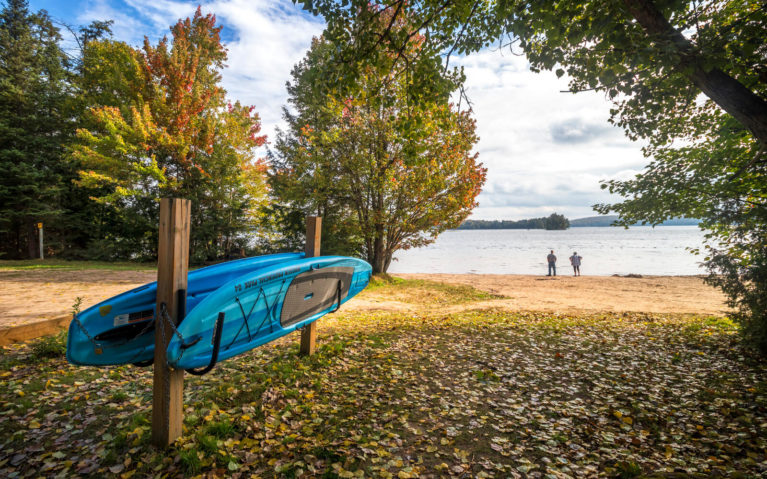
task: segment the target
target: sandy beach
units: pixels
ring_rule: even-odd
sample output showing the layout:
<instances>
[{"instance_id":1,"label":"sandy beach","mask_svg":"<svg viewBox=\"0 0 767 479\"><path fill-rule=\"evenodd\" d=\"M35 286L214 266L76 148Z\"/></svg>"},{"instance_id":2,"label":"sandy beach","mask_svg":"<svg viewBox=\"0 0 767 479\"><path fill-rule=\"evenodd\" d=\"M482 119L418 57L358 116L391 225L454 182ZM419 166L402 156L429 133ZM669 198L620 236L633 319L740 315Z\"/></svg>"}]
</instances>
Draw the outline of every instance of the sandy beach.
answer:
<instances>
[{"instance_id":1,"label":"sandy beach","mask_svg":"<svg viewBox=\"0 0 767 479\"><path fill-rule=\"evenodd\" d=\"M454 284L469 285L478 289L501 295L507 298L493 301L497 307L514 310L565 312L615 312L688 313L723 315L729 310L725 303L725 296L718 290L708 285L699 276L649 276L641 277L589 276L558 276L554 277L526 275L418 274L399 274L402 278L423 279Z\"/></svg>"},{"instance_id":2,"label":"sandy beach","mask_svg":"<svg viewBox=\"0 0 767 479\"><path fill-rule=\"evenodd\" d=\"M637 278L592 276L574 277L570 276L494 275L430 274L401 274L400 277L467 285L499 295L505 298L451 307L453 309L465 307L558 312L566 313L608 311L614 312L691 313L719 315L726 313L725 298L719 291L705 284L700 277L689 276L667 277L657 276ZM0 274L0 328L20 325L70 315L76 297L82 298L82 310L107 298L156 279L155 271L125 271L91 270L64 271L50 270L2 270ZM345 310L379 310L404 311L421 309L429 306L398 301L372 289L366 291L345 306Z\"/></svg>"}]
</instances>

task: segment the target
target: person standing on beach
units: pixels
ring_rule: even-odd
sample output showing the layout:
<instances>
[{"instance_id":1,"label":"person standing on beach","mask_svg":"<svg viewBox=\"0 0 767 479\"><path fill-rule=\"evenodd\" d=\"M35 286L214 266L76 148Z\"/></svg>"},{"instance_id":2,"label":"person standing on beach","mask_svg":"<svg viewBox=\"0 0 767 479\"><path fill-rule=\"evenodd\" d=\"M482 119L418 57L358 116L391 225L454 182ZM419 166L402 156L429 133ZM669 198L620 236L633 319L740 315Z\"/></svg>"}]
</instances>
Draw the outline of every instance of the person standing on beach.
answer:
<instances>
[{"instance_id":1,"label":"person standing on beach","mask_svg":"<svg viewBox=\"0 0 767 479\"><path fill-rule=\"evenodd\" d=\"M580 270L579 268L581 264L582 257L577 254L577 252L574 252L572 256L569 258L574 271L574 276L580 276Z\"/></svg>"},{"instance_id":2,"label":"person standing on beach","mask_svg":"<svg viewBox=\"0 0 767 479\"><path fill-rule=\"evenodd\" d=\"M552 249L550 253L547 257L548 265L548 275L546 276L552 276L552 272L553 272L553 276L556 276L556 265L557 257L553 254L555 253Z\"/></svg>"}]
</instances>

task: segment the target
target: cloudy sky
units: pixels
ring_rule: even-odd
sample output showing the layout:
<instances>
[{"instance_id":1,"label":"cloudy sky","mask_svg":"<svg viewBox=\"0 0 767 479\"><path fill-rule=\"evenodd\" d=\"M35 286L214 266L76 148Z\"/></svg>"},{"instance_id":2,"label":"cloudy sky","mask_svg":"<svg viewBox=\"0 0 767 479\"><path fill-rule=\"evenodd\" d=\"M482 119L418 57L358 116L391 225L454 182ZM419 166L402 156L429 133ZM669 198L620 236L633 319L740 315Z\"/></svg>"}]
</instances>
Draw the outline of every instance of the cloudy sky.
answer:
<instances>
[{"instance_id":1,"label":"cloudy sky","mask_svg":"<svg viewBox=\"0 0 767 479\"><path fill-rule=\"evenodd\" d=\"M637 144L626 139L621 130L608 124L610 103L599 93L561 93L567 89L566 79L557 79L552 72L530 73L525 58L495 51L484 51L467 57L451 60L451 64L465 66L467 76L467 91L472 101L481 139L477 147L481 160L488 169L487 182L472 219L518 219L541 216L557 212L572 218L594 215L591 204L614 200L599 188L599 180L632 177L646 163ZM302 58L312 38L322 32L324 21L305 14L289 0L227 0L188 2L177 0L30 0L31 10L46 9L55 20L76 27L97 20L113 19L114 38L139 46L145 36L154 42L168 32L168 27L179 19L192 15L200 2L205 13L212 12L223 26L222 36L229 50L228 67L223 73L224 85L230 97L255 106L261 116L264 132L272 138L276 127L281 126L281 107L286 101L285 83L294 64Z\"/></svg>"}]
</instances>

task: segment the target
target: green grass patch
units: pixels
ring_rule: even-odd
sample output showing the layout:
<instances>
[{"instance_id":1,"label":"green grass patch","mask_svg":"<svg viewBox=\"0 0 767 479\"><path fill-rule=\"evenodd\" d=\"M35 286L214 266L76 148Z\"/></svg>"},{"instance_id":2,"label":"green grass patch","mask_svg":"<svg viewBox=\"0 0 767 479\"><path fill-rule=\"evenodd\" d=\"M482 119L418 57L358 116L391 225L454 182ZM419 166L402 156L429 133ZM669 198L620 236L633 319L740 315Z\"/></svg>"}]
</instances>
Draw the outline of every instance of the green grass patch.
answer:
<instances>
[{"instance_id":1,"label":"green grass patch","mask_svg":"<svg viewBox=\"0 0 767 479\"><path fill-rule=\"evenodd\" d=\"M385 296L390 299L411 303L430 304L457 304L469 302L504 298L504 296L480 290L467 285L456 285L427 280L398 278L387 274L373 276L366 290L377 296Z\"/></svg>"},{"instance_id":2,"label":"green grass patch","mask_svg":"<svg viewBox=\"0 0 767 479\"><path fill-rule=\"evenodd\" d=\"M196 475L201 471L202 467L202 463L200 459L200 454L196 448L192 448L190 449L181 451L179 455L180 457L180 462L185 472L190 475Z\"/></svg>"},{"instance_id":3,"label":"green grass patch","mask_svg":"<svg viewBox=\"0 0 767 479\"><path fill-rule=\"evenodd\" d=\"M712 333L725 333L732 334L737 333L739 329L739 325L727 317L720 317L711 316L702 318L698 321L689 323L685 328L686 332L694 334L701 333L709 334Z\"/></svg>"},{"instance_id":4,"label":"green grass patch","mask_svg":"<svg viewBox=\"0 0 767 479\"><path fill-rule=\"evenodd\" d=\"M41 260L0 260L0 270L68 270L72 271L83 270L110 270L117 271L140 270L156 270L156 263L114 262L92 261L72 261L56 259L49 259Z\"/></svg>"},{"instance_id":5,"label":"green grass patch","mask_svg":"<svg viewBox=\"0 0 767 479\"><path fill-rule=\"evenodd\" d=\"M31 343L32 357L39 361L43 361L54 358L61 358L66 355L67 341L67 331L63 331L54 336L46 336Z\"/></svg>"},{"instance_id":6,"label":"green grass patch","mask_svg":"<svg viewBox=\"0 0 767 479\"><path fill-rule=\"evenodd\" d=\"M225 438L231 436L235 430L234 426L230 420L222 420L206 425L205 430L206 434L208 434L217 438Z\"/></svg>"}]
</instances>

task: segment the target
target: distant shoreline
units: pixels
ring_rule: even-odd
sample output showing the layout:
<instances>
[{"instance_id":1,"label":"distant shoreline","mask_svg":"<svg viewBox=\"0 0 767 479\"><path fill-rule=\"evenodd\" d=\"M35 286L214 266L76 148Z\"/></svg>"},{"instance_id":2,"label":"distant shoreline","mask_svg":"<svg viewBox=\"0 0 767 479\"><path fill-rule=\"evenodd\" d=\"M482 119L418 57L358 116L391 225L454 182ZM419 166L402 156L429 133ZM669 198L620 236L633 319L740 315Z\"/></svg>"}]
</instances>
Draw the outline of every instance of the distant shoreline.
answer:
<instances>
[{"instance_id":1,"label":"distant shoreline","mask_svg":"<svg viewBox=\"0 0 767 479\"><path fill-rule=\"evenodd\" d=\"M564 230L577 227L607 227L614 226L622 228L624 227L613 225L620 217L616 215L610 215L608 216L597 216L580 218L571 220L561 217L563 221L560 227L546 228L543 221L545 218L518 220L467 220L460 226L452 230L490 230L494 229L547 230L551 231L558 230ZM657 226L697 226L701 221L697 219L683 218L674 218L676 219L667 220ZM654 226L638 223L629 226L632 227L652 227ZM536 227L526 227L533 224Z\"/></svg>"},{"instance_id":2,"label":"distant shoreline","mask_svg":"<svg viewBox=\"0 0 767 479\"><path fill-rule=\"evenodd\" d=\"M592 227L599 228L618 228L623 229L624 227L619 225L605 224L598 224L592 225L578 224L574 225L572 223L569 228L561 230L546 230L538 228L456 228L445 230L448 231L469 231L492 230L515 230L534 231L538 230L549 231L566 231L567 229ZM679 227L698 226L699 223L687 223L683 224L662 224L654 226L638 224L630 225L629 228L640 228Z\"/></svg>"}]
</instances>

